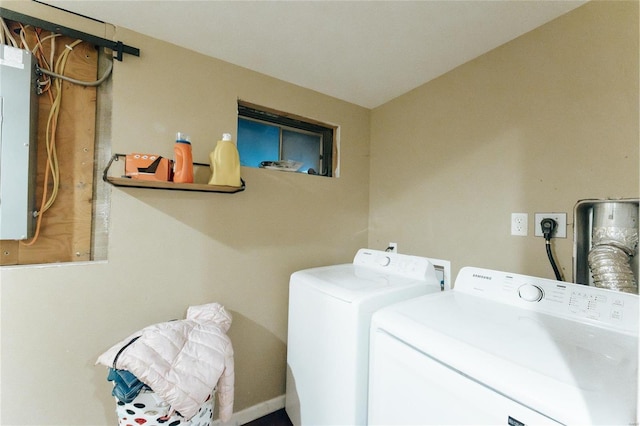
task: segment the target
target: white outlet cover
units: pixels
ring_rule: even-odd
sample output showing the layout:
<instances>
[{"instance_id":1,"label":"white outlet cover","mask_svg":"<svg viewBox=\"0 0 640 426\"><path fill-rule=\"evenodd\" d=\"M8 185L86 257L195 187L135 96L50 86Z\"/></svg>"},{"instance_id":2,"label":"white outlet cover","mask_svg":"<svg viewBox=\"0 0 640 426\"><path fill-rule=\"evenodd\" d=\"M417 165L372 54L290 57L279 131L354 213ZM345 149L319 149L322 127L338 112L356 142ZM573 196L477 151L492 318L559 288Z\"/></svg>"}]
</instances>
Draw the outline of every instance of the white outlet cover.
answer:
<instances>
[{"instance_id":1,"label":"white outlet cover","mask_svg":"<svg viewBox=\"0 0 640 426\"><path fill-rule=\"evenodd\" d=\"M511 213L511 235L518 236L528 236L528 213Z\"/></svg>"},{"instance_id":2,"label":"white outlet cover","mask_svg":"<svg viewBox=\"0 0 640 426\"><path fill-rule=\"evenodd\" d=\"M551 218L555 220L558 225L555 232L552 236L552 238L567 238L567 213L535 213L534 216L535 220L534 227L534 235L539 237L543 237L543 234L540 222L545 218Z\"/></svg>"}]
</instances>

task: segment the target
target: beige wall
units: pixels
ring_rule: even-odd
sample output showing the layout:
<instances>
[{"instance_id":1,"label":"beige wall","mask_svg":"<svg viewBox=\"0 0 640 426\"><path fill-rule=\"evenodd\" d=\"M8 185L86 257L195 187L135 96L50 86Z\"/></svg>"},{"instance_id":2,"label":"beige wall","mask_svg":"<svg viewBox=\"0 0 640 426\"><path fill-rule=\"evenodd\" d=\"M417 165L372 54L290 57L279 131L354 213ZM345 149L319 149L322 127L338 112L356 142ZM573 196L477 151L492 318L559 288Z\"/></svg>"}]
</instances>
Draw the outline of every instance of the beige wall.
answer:
<instances>
[{"instance_id":1,"label":"beige wall","mask_svg":"<svg viewBox=\"0 0 640 426\"><path fill-rule=\"evenodd\" d=\"M638 16L637 3L590 3L375 110L370 111L118 28L116 38L141 49L142 55L117 62L113 78L113 153L147 149L169 156L175 130L189 131L194 138L194 160L203 162L221 132L235 130L237 98L341 125L341 178L330 179L243 168L247 191L233 195L112 189L108 262L99 263L1 269L2 424L115 424L115 414L104 369L92 365L96 357L111 344L145 325L183 316L188 305L217 301L230 309L235 318L230 334L235 346L237 372L236 409L244 409L284 393L287 290L288 274L305 267L349 261L357 248L367 245L379 249L391 240L399 243L401 252L451 259L455 271L467 264L551 277L541 238L509 236L510 212L546 211L571 211L577 200L594 197L638 197ZM109 35L114 31L31 2L3 2L2 6L88 31ZM557 241L558 260L565 271L571 270L571 240Z\"/></svg>"},{"instance_id":2,"label":"beige wall","mask_svg":"<svg viewBox=\"0 0 640 426\"><path fill-rule=\"evenodd\" d=\"M108 261L93 264L1 268L2 370L2 424L103 425L116 423L115 407L104 367L93 366L97 356L118 340L147 325L184 316L187 306L217 301L229 309L235 319L229 333L235 347L236 377L236 411L284 395L288 290L289 274L307 267L351 261L356 249L367 245L370 111L153 39L118 28L114 38L141 49L141 57L125 56L124 61L115 63L113 79L112 152L140 151L171 155L176 130L192 134L195 161L208 162L208 154L223 132L236 132L237 98L341 126L341 178L330 178L242 168L247 191L232 195L132 189L112 189ZM38 4L3 2L6 7L64 25L77 25L77 19ZM94 24L82 30L107 34L114 31Z\"/></svg>"},{"instance_id":3,"label":"beige wall","mask_svg":"<svg viewBox=\"0 0 640 426\"><path fill-rule=\"evenodd\" d=\"M558 262L568 279L572 279L573 208L578 200L591 198L624 197L639 198L638 114L638 2L629 2L592 2L478 58L374 110L372 118L369 246L379 246L391 241L398 242L400 251L452 260L453 276L461 267L469 265L553 278L553 272L546 256L543 238L533 236L533 213L538 212L568 212L567 238L553 241ZM510 236L511 212L529 212L529 237Z\"/></svg>"}]
</instances>

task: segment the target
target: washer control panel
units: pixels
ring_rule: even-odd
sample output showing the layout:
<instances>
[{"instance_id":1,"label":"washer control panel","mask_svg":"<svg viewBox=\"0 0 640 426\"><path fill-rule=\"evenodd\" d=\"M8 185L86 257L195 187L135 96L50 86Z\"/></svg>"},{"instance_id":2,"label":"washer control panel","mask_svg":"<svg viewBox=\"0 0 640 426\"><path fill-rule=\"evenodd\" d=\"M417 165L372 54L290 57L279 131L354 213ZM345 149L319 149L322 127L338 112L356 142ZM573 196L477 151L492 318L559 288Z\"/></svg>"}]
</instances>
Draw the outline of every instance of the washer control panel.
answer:
<instances>
[{"instance_id":1,"label":"washer control panel","mask_svg":"<svg viewBox=\"0 0 640 426\"><path fill-rule=\"evenodd\" d=\"M638 333L639 297L638 295L583 285L479 268L465 267L459 273L455 283L455 290L526 309L577 320L591 321L629 332Z\"/></svg>"},{"instance_id":2,"label":"washer control panel","mask_svg":"<svg viewBox=\"0 0 640 426\"><path fill-rule=\"evenodd\" d=\"M424 279L428 274L432 274L434 267L427 258L382 251L366 249L362 249L357 252L353 262L356 265L371 268L391 274L404 276L416 279Z\"/></svg>"},{"instance_id":3,"label":"washer control panel","mask_svg":"<svg viewBox=\"0 0 640 426\"><path fill-rule=\"evenodd\" d=\"M356 254L353 261L354 265L368 268L378 272L382 272L418 280L430 280L435 276L442 289L451 289L450 270L450 262L445 260L429 258L383 251L368 249L360 249Z\"/></svg>"}]
</instances>

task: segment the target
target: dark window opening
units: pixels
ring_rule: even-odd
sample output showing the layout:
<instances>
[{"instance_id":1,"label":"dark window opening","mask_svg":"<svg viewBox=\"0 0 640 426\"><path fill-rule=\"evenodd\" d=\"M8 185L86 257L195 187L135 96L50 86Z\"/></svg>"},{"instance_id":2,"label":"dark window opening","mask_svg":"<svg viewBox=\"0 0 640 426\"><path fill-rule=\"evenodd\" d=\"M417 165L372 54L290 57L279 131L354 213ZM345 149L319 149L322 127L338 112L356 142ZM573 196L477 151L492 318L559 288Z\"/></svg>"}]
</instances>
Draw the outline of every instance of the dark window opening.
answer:
<instances>
[{"instance_id":1,"label":"dark window opening","mask_svg":"<svg viewBox=\"0 0 640 426\"><path fill-rule=\"evenodd\" d=\"M334 132L335 128L298 117L239 102L238 107L238 131L237 142L241 165L248 167L258 167L290 171L332 177L334 169Z\"/></svg>"}]
</instances>

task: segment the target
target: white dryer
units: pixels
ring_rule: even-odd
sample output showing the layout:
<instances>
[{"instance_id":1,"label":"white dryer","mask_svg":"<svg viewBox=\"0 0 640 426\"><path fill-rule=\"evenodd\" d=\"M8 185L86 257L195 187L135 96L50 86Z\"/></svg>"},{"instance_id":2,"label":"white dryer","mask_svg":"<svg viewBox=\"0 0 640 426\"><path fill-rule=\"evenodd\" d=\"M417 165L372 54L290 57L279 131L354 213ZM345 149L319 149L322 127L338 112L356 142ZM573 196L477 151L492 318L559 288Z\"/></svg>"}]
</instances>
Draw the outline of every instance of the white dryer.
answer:
<instances>
[{"instance_id":1,"label":"white dryer","mask_svg":"<svg viewBox=\"0 0 640 426\"><path fill-rule=\"evenodd\" d=\"M366 249L360 249L352 263L308 269L293 273L290 278L289 297L286 396L285 409L294 425L366 425L370 319L373 312L389 304L449 288L450 263L446 261ZM434 263L438 266L440 278L436 273Z\"/></svg>"},{"instance_id":2,"label":"white dryer","mask_svg":"<svg viewBox=\"0 0 640 426\"><path fill-rule=\"evenodd\" d=\"M638 296L592 287L477 268L462 268L456 280L454 289L445 293L417 298L382 309L372 317L369 423L374 425L481 424L503 425L546 424L637 424L638 378Z\"/></svg>"}]
</instances>

